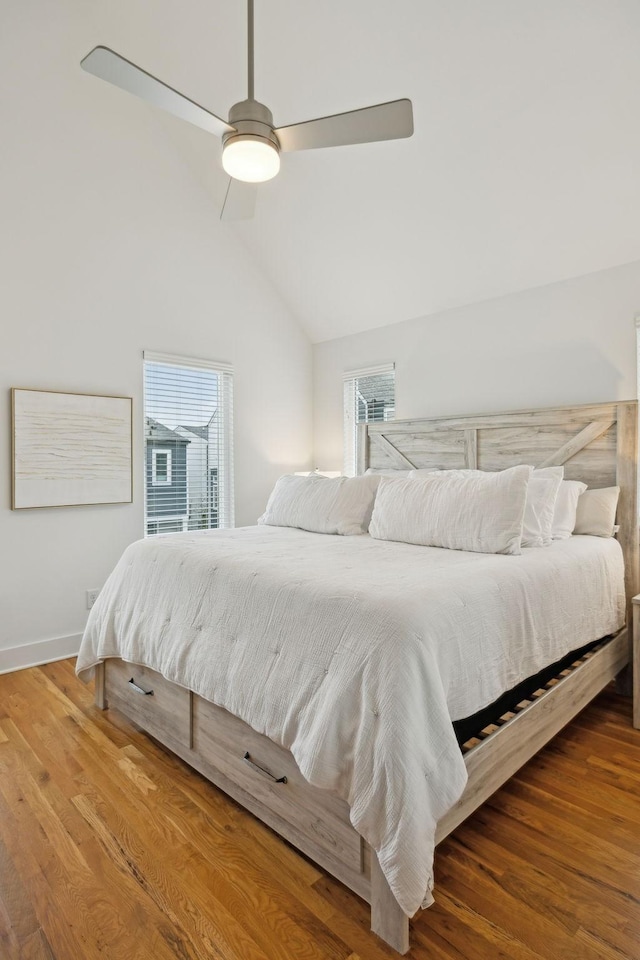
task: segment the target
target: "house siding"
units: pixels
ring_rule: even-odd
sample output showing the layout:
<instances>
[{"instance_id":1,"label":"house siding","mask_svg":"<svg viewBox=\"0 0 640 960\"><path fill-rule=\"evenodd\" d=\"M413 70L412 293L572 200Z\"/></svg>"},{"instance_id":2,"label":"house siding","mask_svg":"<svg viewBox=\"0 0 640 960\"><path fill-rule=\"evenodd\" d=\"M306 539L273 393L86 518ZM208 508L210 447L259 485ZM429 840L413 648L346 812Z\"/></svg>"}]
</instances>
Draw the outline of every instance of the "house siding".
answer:
<instances>
[{"instance_id":1,"label":"house siding","mask_svg":"<svg viewBox=\"0 0 640 960\"><path fill-rule=\"evenodd\" d=\"M186 441L176 440L165 440L147 439L146 450L147 513L148 518L160 519L164 517L188 516ZM153 484L153 450L171 451L171 483Z\"/></svg>"}]
</instances>

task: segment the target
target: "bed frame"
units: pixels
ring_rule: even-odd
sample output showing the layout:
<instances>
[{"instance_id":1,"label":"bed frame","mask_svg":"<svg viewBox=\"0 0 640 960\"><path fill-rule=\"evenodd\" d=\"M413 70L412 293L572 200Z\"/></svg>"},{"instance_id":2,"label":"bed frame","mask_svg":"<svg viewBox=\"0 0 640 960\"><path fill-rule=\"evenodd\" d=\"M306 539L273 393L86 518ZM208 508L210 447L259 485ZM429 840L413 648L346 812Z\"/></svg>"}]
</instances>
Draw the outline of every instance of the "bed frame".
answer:
<instances>
[{"instance_id":1,"label":"bed frame","mask_svg":"<svg viewBox=\"0 0 640 960\"><path fill-rule=\"evenodd\" d=\"M497 471L522 462L540 466L564 465L566 478L583 480L591 487L619 486L618 537L624 553L628 625L582 658L462 747L469 780L461 799L438 824L436 842L440 842L522 766L616 676L622 692L632 693L629 666L632 658L631 599L638 592L637 401L487 415L362 424L358 440L358 472L373 468L474 468ZM96 706L113 705L371 904L371 929L401 954L409 950L409 921L394 899L373 851L350 824L348 805L333 795L313 787L303 779L291 754L222 709L147 669L113 659L96 668ZM640 672L636 670L636 686L640 686ZM635 689L637 707L640 691Z\"/></svg>"}]
</instances>

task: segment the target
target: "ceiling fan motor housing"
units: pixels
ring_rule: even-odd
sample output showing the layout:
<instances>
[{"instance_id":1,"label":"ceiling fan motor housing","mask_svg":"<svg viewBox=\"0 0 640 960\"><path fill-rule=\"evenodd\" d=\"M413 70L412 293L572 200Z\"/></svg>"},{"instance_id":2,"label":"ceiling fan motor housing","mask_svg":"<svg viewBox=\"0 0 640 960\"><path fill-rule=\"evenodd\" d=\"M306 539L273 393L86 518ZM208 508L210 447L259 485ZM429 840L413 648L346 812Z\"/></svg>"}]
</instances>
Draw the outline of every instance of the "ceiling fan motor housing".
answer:
<instances>
[{"instance_id":1,"label":"ceiling fan motor housing","mask_svg":"<svg viewBox=\"0 0 640 960\"><path fill-rule=\"evenodd\" d=\"M272 113L264 104L252 99L247 99L233 105L230 109L228 123L236 129L224 133L222 139L223 147L232 141L259 138L269 142L279 154L280 145L274 130Z\"/></svg>"}]
</instances>

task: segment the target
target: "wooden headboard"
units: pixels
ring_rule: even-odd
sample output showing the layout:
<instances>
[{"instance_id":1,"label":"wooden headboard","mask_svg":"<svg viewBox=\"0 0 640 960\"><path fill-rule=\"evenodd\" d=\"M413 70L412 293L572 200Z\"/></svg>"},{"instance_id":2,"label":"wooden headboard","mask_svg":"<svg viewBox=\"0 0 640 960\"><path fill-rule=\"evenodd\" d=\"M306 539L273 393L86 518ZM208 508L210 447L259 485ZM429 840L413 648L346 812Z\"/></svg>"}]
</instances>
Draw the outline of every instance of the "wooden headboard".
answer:
<instances>
[{"instance_id":1,"label":"wooden headboard","mask_svg":"<svg viewBox=\"0 0 640 960\"><path fill-rule=\"evenodd\" d=\"M620 527L618 538L624 553L626 574L627 622L630 623L630 601L640 590L638 566L637 401L530 410L490 415L462 416L363 424L359 426L357 473L363 473L368 467L404 469L433 467L442 469L471 468L493 471L524 463L539 467L564 464L566 478L581 480L593 488L619 485L620 493L617 521Z\"/></svg>"}]
</instances>

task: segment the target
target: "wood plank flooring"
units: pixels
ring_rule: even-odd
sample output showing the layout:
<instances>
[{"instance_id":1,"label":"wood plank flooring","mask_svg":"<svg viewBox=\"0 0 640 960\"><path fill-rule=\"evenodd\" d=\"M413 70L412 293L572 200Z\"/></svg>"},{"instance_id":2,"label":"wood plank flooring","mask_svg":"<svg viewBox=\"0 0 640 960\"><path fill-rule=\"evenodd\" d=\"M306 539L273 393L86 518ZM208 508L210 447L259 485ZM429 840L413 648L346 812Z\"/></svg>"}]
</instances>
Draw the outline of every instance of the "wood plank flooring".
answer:
<instances>
[{"instance_id":1,"label":"wood plank flooring","mask_svg":"<svg viewBox=\"0 0 640 960\"><path fill-rule=\"evenodd\" d=\"M388 960L397 956L369 932L368 906L286 845L250 815L112 711L101 713L92 706L92 691L75 679L72 660L0 676L0 960L357 960ZM436 903L413 922L411 959L431 960L640 960L640 732L631 728L631 703L608 690L438 849Z\"/></svg>"}]
</instances>

